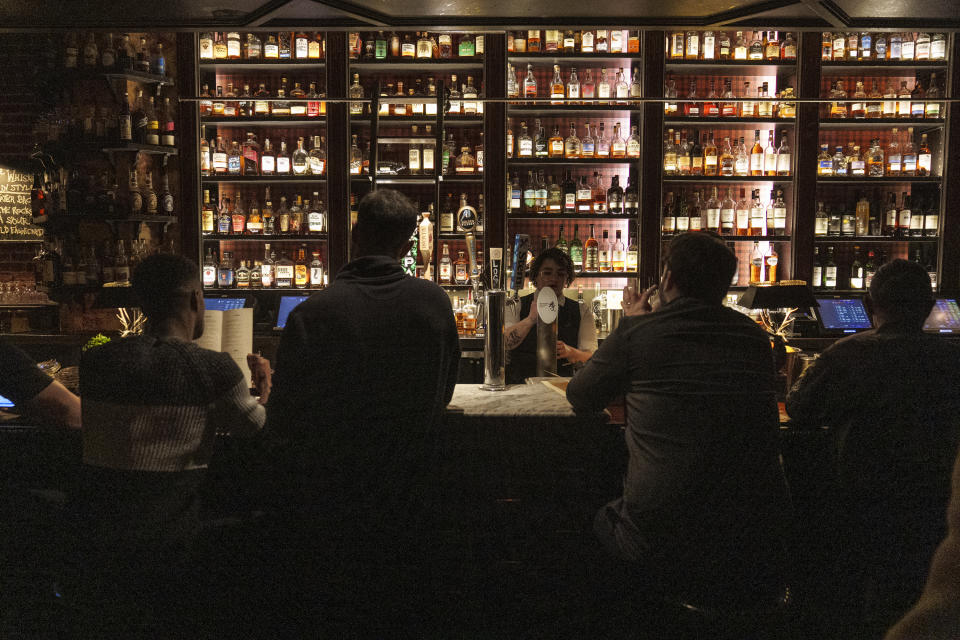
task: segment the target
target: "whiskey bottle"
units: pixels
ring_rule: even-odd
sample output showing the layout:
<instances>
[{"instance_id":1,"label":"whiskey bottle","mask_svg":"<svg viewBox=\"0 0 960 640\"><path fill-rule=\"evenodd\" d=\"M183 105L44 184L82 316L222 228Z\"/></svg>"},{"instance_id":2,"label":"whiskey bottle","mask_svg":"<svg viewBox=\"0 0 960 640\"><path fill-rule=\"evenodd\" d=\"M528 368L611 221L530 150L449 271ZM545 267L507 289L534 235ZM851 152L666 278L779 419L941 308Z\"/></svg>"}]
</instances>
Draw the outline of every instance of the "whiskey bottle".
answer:
<instances>
[{"instance_id":1,"label":"whiskey bottle","mask_svg":"<svg viewBox=\"0 0 960 640\"><path fill-rule=\"evenodd\" d=\"M251 271L247 265L247 261L241 260L235 272L236 286L245 289L250 288L250 275Z\"/></svg>"},{"instance_id":2,"label":"whiskey bottle","mask_svg":"<svg viewBox=\"0 0 960 640\"><path fill-rule=\"evenodd\" d=\"M211 247L207 247L206 253L202 265L202 283L204 288L215 288L217 285L217 264L213 255Z\"/></svg>"},{"instance_id":3,"label":"whiskey bottle","mask_svg":"<svg viewBox=\"0 0 960 640\"><path fill-rule=\"evenodd\" d=\"M610 214L619 215L624 213L624 190L620 187L618 174L611 177L611 185L606 194L607 209Z\"/></svg>"},{"instance_id":4,"label":"whiskey bottle","mask_svg":"<svg viewBox=\"0 0 960 640\"><path fill-rule=\"evenodd\" d=\"M169 179L166 162L165 160L162 169L162 177L161 190L159 196L159 210L162 216L175 216L175 204L174 197L170 189L169 183Z\"/></svg>"},{"instance_id":5,"label":"whiskey bottle","mask_svg":"<svg viewBox=\"0 0 960 640\"><path fill-rule=\"evenodd\" d=\"M561 214L563 210L563 191L561 185L555 181L555 177L551 174L547 188L547 207L546 211L548 214L555 215Z\"/></svg>"},{"instance_id":6,"label":"whiskey bottle","mask_svg":"<svg viewBox=\"0 0 960 640\"><path fill-rule=\"evenodd\" d=\"M822 273L823 275L822 284L825 289L837 289L837 266L834 259L834 246L827 246L827 255L823 265Z\"/></svg>"},{"instance_id":7,"label":"whiskey bottle","mask_svg":"<svg viewBox=\"0 0 960 640\"><path fill-rule=\"evenodd\" d=\"M295 273L294 262L289 258L285 252L281 252L281 257L274 263L275 279L275 286L279 289L288 289L293 288Z\"/></svg>"},{"instance_id":8,"label":"whiskey bottle","mask_svg":"<svg viewBox=\"0 0 960 640\"><path fill-rule=\"evenodd\" d=\"M849 288L855 290L860 290L864 288L864 282L865 278L863 265L860 259L860 246L854 246L854 250L853 257L850 268L849 283Z\"/></svg>"},{"instance_id":9,"label":"whiskey bottle","mask_svg":"<svg viewBox=\"0 0 960 640\"><path fill-rule=\"evenodd\" d=\"M243 144L242 153L242 171L243 175L252 176L256 176L260 175L260 146L257 142L253 133L247 131L247 138Z\"/></svg>"},{"instance_id":10,"label":"whiskey bottle","mask_svg":"<svg viewBox=\"0 0 960 640\"><path fill-rule=\"evenodd\" d=\"M298 139L297 147L291 155L291 161L292 173L295 175L306 175L309 167L308 160L308 155L304 147L304 139L301 135Z\"/></svg>"},{"instance_id":11,"label":"whiskey bottle","mask_svg":"<svg viewBox=\"0 0 960 640\"><path fill-rule=\"evenodd\" d=\"M569 256L569 247L567 242L564 236L564 226L559 224L558 238L556 244L553 246Z\"/></svg>"},{"instance_id":12,"label":"whiskey bottle","mask_svg":"<svg viewBox=\"0 0 960 640\"><path fill-rule=\"evenodd\" d=\"M317 191L313 191L313 198L310 202L307 208L307 230L309 234L318 234L322 233L327 229L325 224L326 216L322 202Z\"/></svg>"},{"instance_id":13,"label":"whiskey bottle","mask_svg":"<svg viewBox=\"0 0 960 640\"><path fill-rule=\"evenodd\" d=\"M732 196L732 188L728 188L719 206L720 228L719 232L723 235L737 235L737 205Z\"/></svg>"},{"instance_id":14,"label":"whiskey bottle","mask_svg":"<svg viewBox=\"0 0 960 640\"><path fill-rule=\"evenodd\" d=\"M777 277L779 258L778 254L773 243L769 243L768 249L764 257L766 282L772 284L777 282Z\"/></svg>"},{"instance_id":15,"label":"whiskey bottle","mask_svg":"<svg viewBox=\"0 0 960 640\"><path fill-rule=\"evenodd\" d=\"M581 175L576 192L576 198L577 212L582 214L585 213L591 213L593 209L592 190L587 181L587 175Z\"/></svg>"},{"instance_id":16,"label":"whiskey bottle","mask_svg":"<svg viewBox=\"0 0 960 640\"><path fill-rule=\"evenodd\" d=\"M574 266L574 270L577 274L583 271L583 246L579 238L578 225L574 224L574 230L573 237L570 242L569 253L572 262Z\"/></svg>"},{"instance_id":17,"label":"whiskey bottle","mask_svg":"<svg viewBox=\"0 0 960 640\"><path fill-rule=\"evenodd\" d=\"M750 153L750 175L755 176L759 176L764 175L764 150L760 142L759 134L760 134L759 130L755 130L755 141Z\"/></svg>"},{"instance_id":18,"label":"whiskey bottle","mask_svg":"<svg viewBox=\"0 0 960 640\"><path fill-rule=\"evenodd\" d=\"M453 275L452 272L452 262L449 253L449 247L447 243L444 243L442 247L442 254L439 265L439 279L441 284L451 284Z\"/></svg>"},{"instance_id":19,"label":"whiskey bottle","mask_svg":"<svg viewBox=\"0 0 960 640\"><path fill-rule=\"evenodd\" d=\"M217 233L221 235L227 235L231 233L232 225L232 218L231 214L232 210L229 198L224 197L221 201L219 209L219 214L217 218Z\"/></svg>"},{"instance_id":20,"label":"whiskey bottle","mask_svg":"<svg viewBox=\"0 0 960 640\"><path fill-rule=\"evenodd\" d=\"M232 257L232 252L224 251L217 272L217 284L219 288L233 288L235 283L235 274Z\"/></svg>"},{"instance_id":21,"label":"whiskey bottle","mask_svg":"<svg viewBox=\"0 0 960 640\"><path fill-rule=\"evenodd\" d=\"M246 225L248 233L259 235L263 233L263 220L259 204L259 203L255 197L251 202Z\"/></svg>"},{"instance_id":22,"label":"whiskey bottle","mask_svg":"<svg viewBox=\"0 0 960 640\"><path fill-rule=\"evenodd\" d=\"M569 136L564 140L563 151L563 156L568 159L575 159L580 157L581 140L577 136L575 123L571 122Z\"/></svg>"},{"instance_id":23,"label":"whiskey bottle","mask_svg":"<svg viewBox=\"0 0 960 640\"><path fill-rule=\"evenodd\" d=\"M275 284L275 269L276 261L274 252L271 249L271 245L267 242L264 246L264 258L261 267L261 279L263 288L273 288Z\"/></svg>"},{"instance_id":24,"label":"whiskey bottle","mask_svg":"<svg viewBox=\"0 0 960 640\"><path fill-rule=\"evenodd\" d=\"M280 149L276 155L276 175L290 175L291 169L291 156L287 150L286 141L281 139Z\"/></svg>"},{"instance_id":25,"label":"whiskey bottle","mask_svg":"<svg viewBox=\"0 0 960 640\"><path fill-rule=\"evenodd\" d=\"M296 195L292 205L290 208L290 219L289 230L292 235L301 235L305 226L304 221L305 216L302 198L300 194Z\"/></svg>"},{"instance_id":26,"label":"whiskey bottle","mask_svg":"<svg viewBox=\"0 0 960 640\"><path fill-rule=\"evenodd\" d=\"M594 224L590 224L590 232L587 240L584 246L583 272L599 272L599 244L595 236Z\"/></svg>"},{"instance_id":27,"label":"whiskey bottle","mask_svg":"<svg viewBox=\"0 0 960 640\"><path fill-rule=\"evenodd\" d=\"M745 197L745 188L741 187L739 191L739 199L736 205L736 228L738 236L747 236L752 235L750 226L751 218L751 211L750 206Z\"/></svg>"},{"instance_id":28,"label":"whiskey bottle","mask_svg":"<svg viewBox=\"0 0 960 640\"><path fill-rule=\"evenodd\" d=\"M422 218L418 226L418 249L424 269L423 277L427 279L433 279L431 258L433 257L434 241L434 224L431 220L432 211L428 211L421 213Z\"/></svg>"},{"instance_id":29,"label":"whiskey bottle","mask_svg":"<svg viewBox=\"0 0 960 640\"><path fill-rule=\"evenodd\" d=\"M297 251L294 266L294 287L300 289L306 289L310 282L310 275L306 259L306 245L302 244Z\"/></svg>"},{"instance_id":30,"label":"whiskey bottle","mask_svg":"<svg viewBox=\"0 0 960 640\"><path fill-rule=\"evenodd\" d=\"M637 215L639 208L639 201L638 190L635 182L633 173L631 172L628 179L628 185L624 192L624 213L627 215Z\"/></svg>"},{"instance_id":31,"label":"whiskey bottle","mask_svg":"<svg viewBox=\"0 0 960 640\"><path fill-rule=\"evenodd\" d=\"M916 176L928 176L932 175L932 153L928 141L927 134L923 132L918 149L917 155Z\"/></svg>"},{"instance_id":32,"label":"whiskey bottle","mask_svg":"<svg viewBox=\"0 0 960 640\"><path fill-rule=\"evenodd\" d=\"M209 235L214 233L214 221L217 215L215 207L211 202L209 189L204 189L203 202L201 216L201 230L203 235Z\"/></svg>"},{"instance_id":33,"label":"whiskey bottle","mask_svg":"<svg viewBox=\"0 0 960 640\"><path fill-rule=\"evenodd\" d=\"M468 269L468 264L466 259L464 256L465 252L463 250L459 250L457 260L455 261L453 266L454 270L454 280L455 284L462 285L467 284L469 280Z\"/></svg>"},{"instance_id":34,"label":"whiskey bottle","mask_svg":"<svg viewBox=\"0 0 960 640\"><path fill-rule=\"evenodd\" d=\"M142 190L143 202L145 213L151 215L155 215L158 213L159 201L157 193L153 188L152 173L147 171L145 175L145 181Z\"/></svg>"},{"instance_id":35,"label":"whiskey bottle","mask_svg":"<svg viewBox=\"0 0 960 640\"><path fill-rule=\"evenodd\" d=\"M636 233L630 233L630 243L626 252L626 263L625 268L628 273L638 273L638 253L639 255Z\"/></svg>"},{"instance_id":36,"label":"whiskey bottle","mask_svg":"<svg viewBox=\"0 0 960 640\"><path fill-rule=\"evenodd\" d=\"M325 279L324 267L319 257L319 253L315 251L312 254L312 260L309 265L309 284L310 288L315 289L323 288Z\"/></svg>"},{"instance_id":37,"label":"whiskey bottle","mask_svg":"<svg viewBox=\"0 0 960 640\"><path fill-rule=\"evenodd\" d=\"M721 205L718 196L718 188L713 185L710 197L705 204L704 219L705 230L717 233L721 233Z\"/></svg>"},{"instance_id":38,"label":"whiskey bottle","mask_svg":"<svg viewBox=\"0 0 960 640\"><path fill-rule=\"evenodd\" d=\"M604 273L612 271L611 254L611 245L607 230L603 230L602 235L602 239L599 245L598 258L599 271Z\"/></svg>"},{"instance_id":39,"label":"whiskey bottle","mask_svg":"<svg viewBox=\"0 0 960 640\"><path fill-rule=\"evenodd\" d=\"M592 192L593 212L599 214L603 214L607 213L607 197L606 199L607 190L603 185L600 177L599 172L595 171L593 175Z\"/></svg>"}]
</instances>

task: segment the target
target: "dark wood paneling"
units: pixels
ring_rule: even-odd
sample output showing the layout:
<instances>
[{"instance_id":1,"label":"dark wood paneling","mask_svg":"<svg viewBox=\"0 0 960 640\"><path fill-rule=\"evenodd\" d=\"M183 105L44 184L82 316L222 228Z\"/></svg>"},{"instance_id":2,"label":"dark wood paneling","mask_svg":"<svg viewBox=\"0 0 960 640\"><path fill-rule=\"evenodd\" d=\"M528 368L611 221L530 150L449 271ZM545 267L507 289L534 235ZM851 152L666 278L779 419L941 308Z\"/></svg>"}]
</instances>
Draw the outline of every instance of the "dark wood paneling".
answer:
<instances>
[{"instance_id":1,"label":"dark wood paneling","mask_svg":"<svg viewBox=\"0 0 960 640\"><path fill-rule=\"evenodd\" d=\"M504 248L506 244L506 204L505 200L506 186L506 112L505 103L484 104L484 261L483 270L489 271L489 248ZM484 85L486 98L506 98L506 47L504 33L485 34Z\"/></svg>"},{"instance_id":2,"label":"dark wood paneling","mask_svg":"<svg viewBox=\"0 0 960 640\"><path fill-rule=\"evenodd\" d=\"M960 294L960 162L951 156L960 146L960 103L951 103L948 107L947 129L944 138L943 165L944 185L940 211L941 219L940 288L940 292L953 298ZM955 97L960 88L960 67L957 63L957 57L960 53L960 39L953 33L949 57L948 83L945 89L947 96Z\"/></svg>"},{"instance_id":3,"label":"dark wood paneling","mask_svg":"<svg viewBox=\"0 0 960 640\"><path fill-rule=\"evenodd\" d=\"M815 103L798 103L795 143L794 212L793 241L793 263L790 276L811 282L812 273L814 242L814 220L816 208L816 161L818 153L819 118L819 105ZM802 98L819 98L821 69L820 58L821 39L819 32L801 33L798 66L798 96Z\"/></svg>"},{"instance_id":4,"label":"dark wood paneling","mask_svg":"<svg viewBox=\"0 0 960 640\"><path fill-rule=\"evenodd\" d=\"M344 102L328 103L327 112L329 228L328 250L329 272L331 280L348 261L350 236L350 191L349 158L350 140L348 118L348 105ZM330 31L327 35L326 65L327 81L327 93L330 98L347 98L348 77L347 46L347 33Z\"/></svg>"},{"instance_id":5,"label":"dark wood paneling","mask_svg":"<svg viewBox=\"0 0 960 640\"><path fill-rule=\"evenodd\" d=\"M662 178L663 103L648 103L643 105L643 147L639 187L639 273L640 285L645 286L659 277L659 268L661 229L660 221ZM643 61L643 89L645 97L662 97L664 84L664 43L665 33L661 31L647 31L642 33Z\"/></svg>"},{"instance_id":6,"label":"dark wood paneling","mask_svg":"<svg viewBox=\"0 0 960 640\"><path fill-rule=\"evenodd\" d=\"M198 143L200 135L198 102L178 102L176 116L178 156L170 159L168 170L171 174L178 173L180 189L178 208L180 220L181 254L185 256L196 256L199 265L203 260L199 231L199 212L201 208ZM176 36L176 64L177 72L176 83L178 95L184 97L199 95L199 80L197 44L197 35L192 33L181 33Z\"/></svg>"}]
</instances>

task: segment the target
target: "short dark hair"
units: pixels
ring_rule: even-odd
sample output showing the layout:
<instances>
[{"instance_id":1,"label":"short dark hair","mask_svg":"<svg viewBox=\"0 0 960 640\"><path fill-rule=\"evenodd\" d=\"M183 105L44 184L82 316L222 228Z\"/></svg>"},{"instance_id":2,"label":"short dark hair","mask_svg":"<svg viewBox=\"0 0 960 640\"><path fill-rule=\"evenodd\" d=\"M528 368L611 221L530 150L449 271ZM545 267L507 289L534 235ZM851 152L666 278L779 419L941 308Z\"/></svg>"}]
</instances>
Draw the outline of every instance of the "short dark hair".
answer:
<instances>
[{"instance_id":1,"label":"short dark hair","mask_svg":"<svg viewBox=\"0 0 960 640\"><path fill-rule=\"evenodd\" d=\"M144 314L151 319L170 317L177 314L188 299L189 292L199 285L199 270L196 262L180 255L168 254L155 254L146 258L135 270L132 277L132 285Z\"/></svg>"},{"instance_id":2,"label":"short dark hair","mask_svg":"<svg viewBox=\"0 0 960 640\"><path fill-rule=\"evenodd\" d=\"M870 299L875 309L882 312L888 318L905 322L917 328L922 326L935 303L929 275L924 267L917 263L903 259L896 259L881 266L873 277L869 289Z\"/></svg>"},{"instance_id":3,"label":"short dark hair","mask_svg":"<svg viewBox=\"0 0 960 640\"><path fill-rule=\"evenodd\" d=\"M721 303L729 288L738 264L735 254L728 248L719 235L709 232L690 232L677 236L671 240L664 258L664 265L670 270L674 284L684 294L711 303Z\"/></svg>"},{"instance_id":4,"label":"short dark hair","mask_svg":"<svg viewBox=\"0 0 960 640\"><path fill-rule=\"evenodd\" d=\"M576 276L573 263L569 255L558 248L554 247L542 251L532 262L528 271L528 276L532 282L539 274L546 260L551 260L567 272L565 286L569 286L572 283Z\"/></svg>"},{"instance_id":5,"label":"short dark hair","mask_svg":"<svg viewBox=\"0 0 960 640\"><path fill-rule=\"evenodd\" d=\"M408 241L416 229L418 212L412 202L402 194L392 189L379 189L364 196L359 203L357 221L354 232L357 237L357 244L368 251L383 251L389 254L393 254Z\"/></svg>"}]
</instances>

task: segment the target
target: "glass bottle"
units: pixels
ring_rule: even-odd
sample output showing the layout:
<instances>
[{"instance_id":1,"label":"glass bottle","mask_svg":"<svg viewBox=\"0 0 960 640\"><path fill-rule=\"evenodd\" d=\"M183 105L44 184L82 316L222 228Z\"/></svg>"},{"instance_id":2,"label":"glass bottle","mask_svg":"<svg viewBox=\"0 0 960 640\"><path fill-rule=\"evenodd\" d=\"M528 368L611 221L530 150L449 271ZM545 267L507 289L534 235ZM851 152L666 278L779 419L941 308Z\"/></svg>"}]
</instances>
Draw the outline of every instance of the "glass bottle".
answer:
<instances>
[{"instance_id":1,"label":"glass bottle","mask_svg":"<svg viewBox=\"0 0 960 640\"><path fill-rule=\"evenodd\" d=\"M575 123L571 122L569 136L564 140L563 153L564 158L575 159L580 157L581 140L577 137Z\"/></svg>"},{"instance_id":2,"label":"glass bottle","mask_svg":"<svg viewBox=\"0 0 960 640\"><path fill-rule=\"evenodd\" d=\"M252 176L256 176L260 175L260 146L257 142L252 132L247 132L247 139L244 141L242 149L242 171L243 175Z\"/></svg>"}]
</instances>

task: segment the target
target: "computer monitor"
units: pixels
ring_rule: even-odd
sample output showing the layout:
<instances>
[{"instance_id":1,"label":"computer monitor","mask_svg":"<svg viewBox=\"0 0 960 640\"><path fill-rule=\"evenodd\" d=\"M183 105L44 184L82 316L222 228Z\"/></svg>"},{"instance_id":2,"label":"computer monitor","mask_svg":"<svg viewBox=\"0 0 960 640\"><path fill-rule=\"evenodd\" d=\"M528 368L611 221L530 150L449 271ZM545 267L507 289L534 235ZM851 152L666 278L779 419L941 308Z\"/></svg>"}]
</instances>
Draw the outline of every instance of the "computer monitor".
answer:
<instances>
[{"instance_id":1,"label":"computer monitor","mask_svg":"<svg viewBox=\"0 0 960 640\"><path fill-rule=\"evenodd\" d=\"M276 329L282 329L286 326L287 319L291 311L301 303L308 299L310 296L282 296L280 299L277 318Z\"/></svg>"},{"instance_id":2,"label":"computer monitor","mask_svg":"<svg viewBox=\"0 0 960 640\"><path fill-rule=\"evenodd\" d=\"M210 310L223 311L238 309L243 309L246 305L247 299L244 297L204 297L206 308Z\"/></svg>"},{"instance_id":3,"label":"computer monitor","mask_svg":"<svg viewBox=\"0 0 960 640\"><path fill-rule=\"evenodd\" d=\"M15 405L12 401L0 395L0 409L11 408Z\"/></svg>"},{"instance_id":4,"label":"computer monitor","mask_svg":"<svg viewBox=\"0 0 960 640\"><path fill-rule=\"evenodd\" d=\"M955 299L938 298L925 323L923 328L925 332L931 333L948 335L953 334L960 334L960 307Z\"/></svg>"},{"instance_id":5,"label":"computer monitor","mask_svg":"<svg viewBox=\"0 0 960 640\"><path fill-rule=\"evenodd\" d=\"M822 335L841 335L852 334L873 328L871 320L861 297L816 297L818 305L817 316Z\"/></svg>"}]
</instances>

